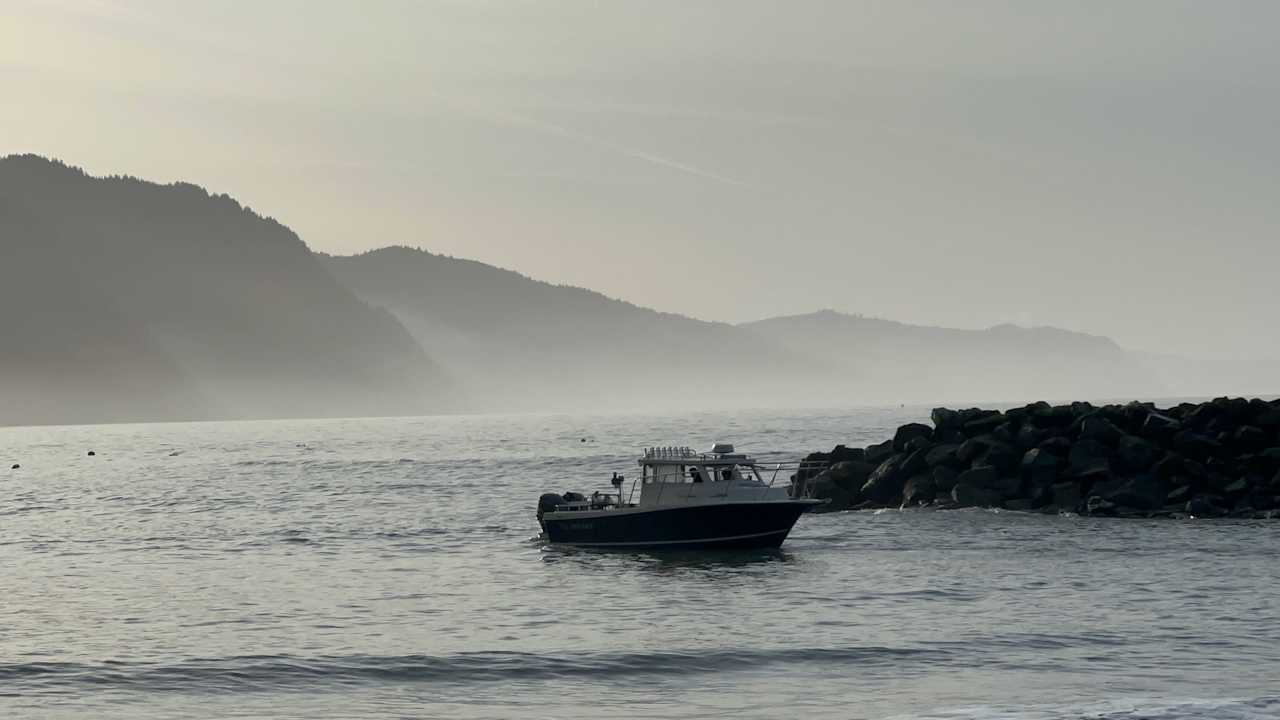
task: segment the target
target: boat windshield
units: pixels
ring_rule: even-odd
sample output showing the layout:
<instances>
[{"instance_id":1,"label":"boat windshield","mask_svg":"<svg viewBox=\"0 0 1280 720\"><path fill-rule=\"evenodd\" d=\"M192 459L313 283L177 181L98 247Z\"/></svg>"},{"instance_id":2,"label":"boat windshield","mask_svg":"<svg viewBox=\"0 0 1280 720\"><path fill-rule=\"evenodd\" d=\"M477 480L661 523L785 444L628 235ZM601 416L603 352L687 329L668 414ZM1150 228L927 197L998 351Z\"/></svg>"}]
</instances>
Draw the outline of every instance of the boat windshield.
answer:
<instances>
[{"instance_id":1,"label":"boat windshield","mask_svg":"<svg viewBox=\"0 0 1280 720\"><path fill-rule=\"evenodd\" d=\"M757 467L753 464L739 464L709 463L705 465L657 465L643 468L643 484L662 483L710 483L735 481L750 481L763 482Z\"/></svg>"}]
</instances>

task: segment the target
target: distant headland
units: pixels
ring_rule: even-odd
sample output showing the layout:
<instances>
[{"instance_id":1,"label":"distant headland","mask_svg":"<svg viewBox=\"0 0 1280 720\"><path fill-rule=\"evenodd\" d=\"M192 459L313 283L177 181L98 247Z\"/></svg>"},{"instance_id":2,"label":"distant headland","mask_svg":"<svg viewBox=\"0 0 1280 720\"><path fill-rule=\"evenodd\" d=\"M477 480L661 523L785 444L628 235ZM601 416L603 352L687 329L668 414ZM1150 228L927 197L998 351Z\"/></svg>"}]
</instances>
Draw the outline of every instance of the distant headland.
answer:
<instances>
[{"instance_id":1,"label":"distant headland","mask_svg":"<svg viewBox=\"0 0 1280 720\"><path fill-rule=\"evenodd\" d=\"M795 478L802 491L831 501L826 510L929 506L943 508L974 507L1118 517L1209 517L1280 518L1280 401L1221 397L1211 401L1158 408L1150 403L1097 406L1085 402L1057 405L1040 402L1003 411L978 409L933 409L932 424L912 423L899 427L892 438L865 448L838 446L829 452L812 453L806 460L832 463L820 473L802 473Z\"/></svg>"}]
</instances>

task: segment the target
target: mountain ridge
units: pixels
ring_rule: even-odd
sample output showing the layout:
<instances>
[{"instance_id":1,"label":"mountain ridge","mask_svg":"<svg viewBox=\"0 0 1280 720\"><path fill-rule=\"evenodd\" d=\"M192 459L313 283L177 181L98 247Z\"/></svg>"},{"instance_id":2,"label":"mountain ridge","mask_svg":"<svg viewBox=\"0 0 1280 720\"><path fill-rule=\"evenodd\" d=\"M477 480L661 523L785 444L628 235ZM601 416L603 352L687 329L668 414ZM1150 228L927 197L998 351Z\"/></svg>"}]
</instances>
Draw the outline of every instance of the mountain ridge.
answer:
<instances>
[{"instance_id":1,"label":"mountain ridge","mask_svg":"<svg viewBox=\"0 0 1280 720\"><path fill-rule=\"evenodd\" d=\"M0 386L21 400L0 413L0 423L270 417L585 409L694 412L715 407L833 405L1153 394L1158 387L1134 369L1131 357L1110 338L1051 327L1031 328L1003 324L980 330L933 327L826 310L735 324L651 309L589 288L545 282L512 270L398 244L346 256L315 252L285 224L187 181L161 184L126 176L96 177L63 162L30 155L0 157L0 224L8 257L0 271L0 333L23 341L0 349Z\"/></svg>"}]
</instances>

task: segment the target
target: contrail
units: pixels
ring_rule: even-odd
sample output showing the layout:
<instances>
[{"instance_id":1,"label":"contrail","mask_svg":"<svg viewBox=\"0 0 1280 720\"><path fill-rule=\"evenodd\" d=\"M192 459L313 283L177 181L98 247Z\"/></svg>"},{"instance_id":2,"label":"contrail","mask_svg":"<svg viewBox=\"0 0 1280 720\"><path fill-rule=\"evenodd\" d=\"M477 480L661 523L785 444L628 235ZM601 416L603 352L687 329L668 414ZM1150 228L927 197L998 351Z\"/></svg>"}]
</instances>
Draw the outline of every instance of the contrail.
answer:
<instances>
[{"instance_id":1,"label":"contrail","mask_svg":"<svg viewBox=\"0 0 1280 720\"><path fill-rule=\"evenodd\" d=\"M539 121L529 117L508 112L491 111L487 113L477 111L473 108L463 108L467 112L482 117L492 122L518 126L577 141L614 152L624 156L700 178L734 186L744 187L749 184L737 179L699 168L693 165L660 155L626 146L613 141L578 131L556 124ZM455 107L459 105L436 95L437 99Z\"/></svg>"}]
</instances>

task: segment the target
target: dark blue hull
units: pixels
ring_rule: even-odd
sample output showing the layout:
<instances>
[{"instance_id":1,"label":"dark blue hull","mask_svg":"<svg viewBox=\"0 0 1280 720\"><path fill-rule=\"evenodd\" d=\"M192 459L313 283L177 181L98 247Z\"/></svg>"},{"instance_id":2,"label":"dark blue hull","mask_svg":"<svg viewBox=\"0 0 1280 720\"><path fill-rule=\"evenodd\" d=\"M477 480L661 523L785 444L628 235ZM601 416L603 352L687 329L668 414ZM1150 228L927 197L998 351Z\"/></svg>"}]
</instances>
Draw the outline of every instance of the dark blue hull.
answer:
<instances>
[{"instance_id":1,"label":"dark blue hull","mask_svg":"<svg viewBox=\"0 0 1280 720\"><path fill-rule=\"evenodd\" d=\"M564 517L545 516L541 522L550 543L587 547L602 547L664 549L729 549L776 548L782 544L799 516L813 505L795 501L779 501L766 503L724 503L674 507L637 511L622 510L598 513L558 513Z\"/></svg>"}]
</instances>

